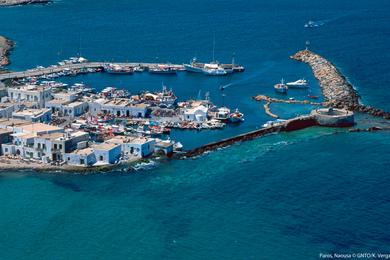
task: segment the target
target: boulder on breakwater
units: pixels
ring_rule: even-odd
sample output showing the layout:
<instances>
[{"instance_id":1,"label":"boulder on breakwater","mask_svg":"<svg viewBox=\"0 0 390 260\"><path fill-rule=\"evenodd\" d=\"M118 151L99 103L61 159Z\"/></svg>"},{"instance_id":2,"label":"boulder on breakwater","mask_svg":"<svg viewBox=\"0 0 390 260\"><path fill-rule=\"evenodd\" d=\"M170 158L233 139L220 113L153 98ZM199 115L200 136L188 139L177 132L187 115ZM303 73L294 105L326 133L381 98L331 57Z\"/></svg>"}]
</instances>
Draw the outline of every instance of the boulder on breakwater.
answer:
<instances>
[{"instance_id":1,"label":"boulder on breakwater","mask_svg":"<svg viewBox=\"0 0 390 260\"><path fill-rule=\"evenodd\" d=\"M0 68L9 64L9 60L8 58L9 52L13 47L13 42L10 40L2 36L0 36Z\"/></svg>"}]
</instances>

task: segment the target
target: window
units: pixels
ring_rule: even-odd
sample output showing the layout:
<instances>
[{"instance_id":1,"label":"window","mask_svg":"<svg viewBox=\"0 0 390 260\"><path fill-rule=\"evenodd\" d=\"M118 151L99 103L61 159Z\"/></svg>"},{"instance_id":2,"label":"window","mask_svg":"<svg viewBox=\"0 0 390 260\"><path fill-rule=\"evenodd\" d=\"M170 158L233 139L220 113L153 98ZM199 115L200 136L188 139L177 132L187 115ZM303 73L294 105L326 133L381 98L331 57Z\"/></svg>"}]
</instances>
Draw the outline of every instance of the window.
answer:
<instances>
[{"instance_id":1,"label":"window","mask_svg":"<svg viewBox=\"0 0 390 260\"><path fill-rule=\"evenodd\" d=\"M62 144L59 144L59 149L62 149Z\"/></svg>"},{"instance_id":2,"label":"window","mask_svg":"<svg viewBox=\"0 0 390 260\"><path fill-rule=\"evenodd\" d=\"M70 157L68 157L67 160L70 161Z\"/></svg>"},{"instance_id":3,"label":"window","mask_svg":"<svg viewBox=\"0 0 390 260\"><path fill-rule=\"evenodd\" d=\"M85 164L85 160L84 159L80 159L80 164L84 165Z\"/></svg>"},{"instance_id":4,"label":"window","mask_svg":"<svg viewBox=\"0 0 390 260\"><path fill-rule=\"evenodd\" d=\"M99 160L102 161L104 160L102 159L104 159L102 155L100 157L99 155Z\"/></svg>"},{"instance_id":5,"label":"window","mask_svg":"<svg viewBox=\"0 0 390 260\"><path fill-rule=\"evenodd\" d=\"M57 149L57 144L54 144L54 149Z\"/></svg>"},{"instance_id":6,"label":"window","mask_svg":"<svg viewBox=\"0 0 390 260\"><path fill-rule=\"evenodd\" d=\"M5 153L8 153L8 148L6 148L4 149Z\"/></svg>"}]
</instances>

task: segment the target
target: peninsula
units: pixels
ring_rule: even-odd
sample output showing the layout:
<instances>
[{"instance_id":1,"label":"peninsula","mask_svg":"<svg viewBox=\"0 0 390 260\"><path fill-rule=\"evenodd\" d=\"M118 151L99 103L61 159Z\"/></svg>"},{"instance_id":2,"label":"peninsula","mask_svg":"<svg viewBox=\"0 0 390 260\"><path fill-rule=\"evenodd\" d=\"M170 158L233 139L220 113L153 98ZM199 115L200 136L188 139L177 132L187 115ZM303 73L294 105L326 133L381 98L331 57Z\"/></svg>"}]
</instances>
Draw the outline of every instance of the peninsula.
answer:
<instances>
[{"instance_id":1,"label":"peninsula","mask_svg":"<svg viewBox=\"0 0 390 260\"><path fill-rule=\"evenodd\" d=\"M8 55L13 46L13 42L6 38L2 36L0 36L0 70L2 66L5 66L9 64L9 62Z\"/></svg>"},{"instance_id":2,"label":"peninsula","mask_svg":"<svg viewBox=\"0 0 390 260\"><path fill-rule=\"evenodd\" d=\"M50 0L0 0L0 6L12 6L19 5L36 4L45 4L51 2Z\"/></svg>"}]
</instances>

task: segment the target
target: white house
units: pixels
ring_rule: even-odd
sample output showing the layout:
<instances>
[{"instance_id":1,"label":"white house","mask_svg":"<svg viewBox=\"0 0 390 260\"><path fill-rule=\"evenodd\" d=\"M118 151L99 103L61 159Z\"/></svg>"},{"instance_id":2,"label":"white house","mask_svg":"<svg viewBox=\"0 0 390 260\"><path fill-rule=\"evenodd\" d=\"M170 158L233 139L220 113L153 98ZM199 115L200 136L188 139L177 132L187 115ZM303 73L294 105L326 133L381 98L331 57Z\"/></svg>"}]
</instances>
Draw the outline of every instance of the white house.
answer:
<instances>
[{"instance_id":1,"label":"white house","mask_svg":"<svg viewBox=\"0 0 390 260\"><path fill-rule=\"evenodd\" d=\"M86 167L91 166L96 163L96 157L93 149L89 147L86 148L77 150L70 153L65 153L64 158L65 162L69 165Z\"/></svg>"},{"instance_id":2,"label":"white house","mask_svg":"<svg viewBox=\"0 0 390 260\"><path fill-rule=\"evenodd\" d=\"M79 101L74 101L70 102L65 100L59 99L53 99L53 100L46 102L46 108L50 109L52 113L56 113L57 111L60 116L67 116L73 118L81 115L85 113L88 109L88 104L87 102Z\"/></svg>"},{"instance_id":3,"label":"white house","mask_svg":"<svg viewBox=\"0 0 390 260\"><path fill-rule=\"evenodd\" d=\"M208 108L202 105L199 106L185 109L183 115L183 120L187 121L202 122L207 120L207 118Z\"/></svg>"},{"instance_id":4,"label":"white house","mask_svg":"<svg viewBox=\"0 0 390 260\"><path fill-rule=\"evenodd\" d=\"M95 116L99 114L109 114L114 115L120 117L145 117L147 113L149 105L145 104L136 104L130 99L121 98L115 99L100 99L94 100L89 103L89 110L92 115Z\"/></svg>"},{"instance_id":5,"label":"white house","mask_svg":"<svg viewBox=\"0 0 390 260\"><path fill-rule=\"evenodd\" d=\"M120 144L122 153L125 157L130 156L142 157L146 157L152 154L154 151L156 141L153 138L139 137L118 136L114 138L106 141L108 143Z\"/></svg>"},{"instance_id":6,"label":"white house","mask_svg":"<svg viewBox=\"0 0 390 260\"><path fill-rule=\"evenodd\" d=\"M12 118L17 119L24 120L32 122L38 122L47 123L51 121L51 113L50 109L46 109L42 108L44 109L27 109L15 112L12 113Z\"/></svg>"},{"instance_id":7,"label":"white house","mask_svg":"<svg viewBox=\"0 0 390 260\"><path fill-rule=\"evenodd\" d=\"M10 102L1 102L0 105L0 118L8 118L12 117L12 114L13 112L18 110L19 108L19 107L18 103Z\"/></svg>"},{"instance_id":8,"label":"white house","mask_svg":"<svg viewBox=\"0 0 390 260\"><path fill-rule=\"evenodd\" d=\"M100 144L95 145L92 147L94 151L96 159L96 165L100 165L115 164L120 159L121 155L121 146L120 144L110 143L105 142Z\"/></svg>"},{"instance_id":9,"label":"white house","mask_svg":"<svg viewBox=\"0 0 390 260\"><path fill-rule=\"evenodd\" d=\"M52 99L51 93L50 89L42 86L28 85L24 85L26 86L16 87L12 87L8 88L8 96L11 100L19 102L26 101L31 102L35 108L41 108L45 107L45 102L51 99Z\"/></svg>"}]
</instances>

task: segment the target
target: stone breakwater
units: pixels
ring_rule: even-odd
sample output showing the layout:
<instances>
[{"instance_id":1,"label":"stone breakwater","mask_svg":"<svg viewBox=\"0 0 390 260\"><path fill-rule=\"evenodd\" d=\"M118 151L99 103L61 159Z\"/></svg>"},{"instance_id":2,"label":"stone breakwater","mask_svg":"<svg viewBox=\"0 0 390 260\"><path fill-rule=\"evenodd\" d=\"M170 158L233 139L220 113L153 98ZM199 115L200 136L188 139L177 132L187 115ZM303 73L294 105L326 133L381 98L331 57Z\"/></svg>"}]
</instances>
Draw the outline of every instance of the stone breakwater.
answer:
<instances>
[{"instance_id":1,"label":"stone breakwater","mask_svg":"<svg viewBox=\"0 0 390 260\"><path fill-rule=\"evenodd\" d=\"M0 68L9 64L9 61L8 56L9 52L13 47L13 42L2 36L0 36Z\"/></svg>"},{"instance_id":2,"label":"stone breakwater","mask_svg":"<svg viewBox=\"0 0 390 260\"><path fill-rule=\"evenodd\" d=\"M287 132L294 131L318 125L318 123L313 116L303 116L295 118L275 124L272 126L267 127L256 130L242 134L229 138L224 139L204 145L195 149L178 154L175 155L177 159L182 159L194 157L204 154L204 153L223 148L234 144L240 142L248 141L266 135L274 133L283 132Z\"/></svg>"},{"instance_id":3,"label":"stone breakwater","mask_svg":"<svg viewBox=\"0 0 390 260\"><path fill-rule=\"evenodd\" d=\"M359 96L357 92L344 76L343 76L333 64L321 56L308 50L302 50L291 56L290 58L306 63L311 67L315 77L318 80L327 105L332 107L345 109L358 112L367 113L379 117L390 119L390 113L384 111L376 108L360 104L359 100Z\"/></svg>"},{"instance_id":4,"label":"stone breakwater","mask_svg":"<svg viewBox=\"0 0 390 260\"><path fill-rule=\"evenodd\" d=\"M11 6L18 5L35 4L45 4L51 2L50 0L0 0L0 6Z\"/></svg>"}]
</instances>

